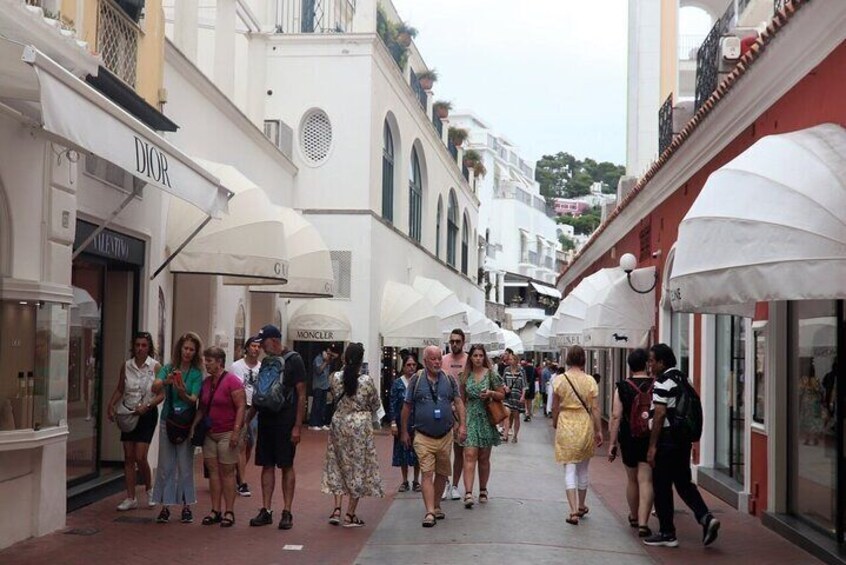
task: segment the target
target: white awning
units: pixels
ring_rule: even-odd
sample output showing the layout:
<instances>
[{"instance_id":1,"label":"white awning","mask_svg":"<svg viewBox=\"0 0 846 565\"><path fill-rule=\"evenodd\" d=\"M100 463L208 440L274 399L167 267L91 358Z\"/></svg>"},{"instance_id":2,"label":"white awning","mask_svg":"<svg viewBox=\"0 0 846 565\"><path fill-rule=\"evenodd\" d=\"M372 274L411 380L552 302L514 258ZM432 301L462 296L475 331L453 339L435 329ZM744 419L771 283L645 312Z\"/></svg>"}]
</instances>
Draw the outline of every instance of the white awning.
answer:
<instances>
[{"instance_id":1,"label":"white awning","mask_svg":"<svg viewBox=\"0 0 846 565\"><path fill-rule=\"evenodd\" d=\"M264 281L271 283L286 282L288 266L284 227L280 207L271 203L265 193L234 167L201 160L197 161L219 174L235 193L229 204L229 213L220 219L212 219L192 238L198 227L206 220L200 211L177 199L171 199L168 214L166 243L170 253L174 253L186 240L191 239L173 259L170 265L171 272L184 273L222 275L241 278L245 284L255 284Z\"/></svg>"},{"instance_id":2,"label":"white awning","mask_svg":"<svg viewBox=\"0 0 846 565\"><path fill-rule=\"evenodd\" d=\"M560 303L554 317L553 328L556 339L556 346L561 347L566 347L574 345L583 345L583 335L585 319L588 306L592 303L595 296L603 289L610 285L619 273L619 269L601 269L601 270L583 279Z\"/></svg>"},{"instance_id":3,"label":"white awning","mask_svg":"<svg viewBox=\"0 0 846 565\"><path fill-rule=\"evenodd\" d=\"M39 133L61 145L100 157L118 166L135 177L197 207L208 215L218 217L225 211L230 194L216 178L163 138L117 105L32 46L26 46L0 38L0 111L32 127Z\"/></svg>"},{"instance_id":4,"label":"white awning","mask_svg":"<svg viewBox=\"0 0 846 565\"><path fill-rule=\"evenodd\" d=\"M486 318L489 331L489 340L490 338L489 346L496 351L503 351L506 347L506 336L503 329L492 320Z\"/></svg>"},{"instance_id":5,"label":"white awning","mask_svg":"<svg viewBox=\"0 0 846 565\"><path fill-rule=\"evenodd\" d=\"M846 129L836 124L824 124L812 128L763 138L711 175L680 225L669 288L673 309L684 312L729 313L752 316L756 301L846 298L846 139Z\"/></svg>"},{"instance_id":6,"label":"white awning","mask_svg":"<svg viewBox=\"0 0 846 565\"><path fill-rule=\"evenodd\" d=\"M439 319L439 326L443 337L447 338L452 330L458 328L467 333L469 332L468 315L464 307L455 294L439 281L425 277L417 276L413 283L413 288L421 294L432 304Z\"/></svg>"},{"instance_id":7,"label":"white awning","mask_svg":"<svg viewBox=\"0 0 846 565\"><path fill-rule=\"evenodd\" d=\"M334 277L330 252L317 229L298 212L290 208L279 206L278 210L284 229L288 266L288 282L283 285L260 285L250 286L250 292L275 293L285 297L298 298L326 298L334 296ZM224 278L224 284L240 284L237 279Z\"/></svg>"},{"instance_id":8,"label":"white awning","mask_svg":"<svg viewBox=\"0 0 846 565\"><path fill-rule=\"evenodd\" d=\"M487 322L487 318L479 311L465 304L464 308L467 315L468 321L469 332L467 336L467 342L471 344L479 344L484 345L487 349L490 343L489 328Z\"/></svg>"},{"instance_id":9,"label":"white awning","mask_svg":"<svg viewBox=\"0 0 846 565\"><path fill-rule=\"evenodd\" d=\"M535 332L533 345L534 351L541 352L555 352L557 349L553 327L554 317L549 317L538 327L536 332Z\"/></svg>"},{"instance_id":10,"label":"white awning","mask_svg":"<svg viewBox=\"0 0 846 565\"><path fill-rule=\"evenodd\" d=\"M288 338L290 342L297 341L345 342L350 340L351 330L351 325L345 312L338 302L326 299L313 299L306 302L295 311L288 323Z\"/></svg>"},{"instance_id":11,"label":"white awning","mask_svg":"<svg viewBox=\"0 0 846 565\"><path fill-rule=\"evenodd\" d=\"M560 291L556 288L540 284L535 282L531 282L531 286L539 293L543 295L557 299L561 300L561 295Z\"/></svg>"},{"instance_id":12,"label":"white awning","mask_svg":"<svg viewBox=\"0 0 846 565\"><path fill-rule=\"evenodd\" d=\"M583 339L585 347L615 347L626 348L645 347L649 344L650 332L655 322L655 290L645 294L636 293L630 286L626 275L620 268L611 270L616 275L613 281L595 294L587 309L584 321ZM648 267L633 271L631 275L633 286L641 289L648 288L654 281L655 267Z\"/></svg>"},{"instance_id":13,"label":"white awning","mask_svg":"<svg viewBox=\"0 0 846 565\"><path fill-rule=\"evenodd\" d=\"M505 329L500 329L504 337L504 344L505 348L510 348L515 354L522 355L525 351L524 345L521 339L515 332Z\"/></svg>"},{"instance_id":14,"label":"white awning","mask_svg":"<svg viewBox=\"0 0 846 565\"><path fill-rule=\"evenodd\" d=\"M382 345L386 347L407 347L422 348L430 345L441 346L441 334L439 326L439 318L435 315L433 305L426 300L423 295L410 286L392 281L385 283L382 296L380 333L382 338Z\"/></svg>"}]
</instances>

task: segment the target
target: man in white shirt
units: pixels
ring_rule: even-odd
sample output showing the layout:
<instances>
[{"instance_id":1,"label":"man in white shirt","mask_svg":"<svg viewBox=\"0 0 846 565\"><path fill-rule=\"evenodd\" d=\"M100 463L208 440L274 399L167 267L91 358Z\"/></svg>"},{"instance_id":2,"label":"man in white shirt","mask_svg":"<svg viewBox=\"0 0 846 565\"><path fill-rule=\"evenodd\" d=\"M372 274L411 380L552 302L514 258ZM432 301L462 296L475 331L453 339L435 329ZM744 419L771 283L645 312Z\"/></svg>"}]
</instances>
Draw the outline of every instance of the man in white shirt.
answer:
<instances>
[{"instance_id":1,"label":"man in white shirt","mask_svg":"<svg viewBox=\"0 0 846 565\"><path fill-rule=\"evenodd\" d=\"M246 342L244 348L244 356L232 364L228 371L240 379L244 386L246 396L247 408L251 406L254 384L261 367L259 356L261 352L261 343L257 337L250 337ZM242 482L245 472L246 463L250 457L256 434L256 421L253 417L251 421L246 422L242 429L246 430L246 441L242 443L237 466L237 474L238 484L237 491L240 496L250 497L251 493L246 482ZM248 414L250 410L246 410L244 414Z\"/></svg>"}]
</instances>

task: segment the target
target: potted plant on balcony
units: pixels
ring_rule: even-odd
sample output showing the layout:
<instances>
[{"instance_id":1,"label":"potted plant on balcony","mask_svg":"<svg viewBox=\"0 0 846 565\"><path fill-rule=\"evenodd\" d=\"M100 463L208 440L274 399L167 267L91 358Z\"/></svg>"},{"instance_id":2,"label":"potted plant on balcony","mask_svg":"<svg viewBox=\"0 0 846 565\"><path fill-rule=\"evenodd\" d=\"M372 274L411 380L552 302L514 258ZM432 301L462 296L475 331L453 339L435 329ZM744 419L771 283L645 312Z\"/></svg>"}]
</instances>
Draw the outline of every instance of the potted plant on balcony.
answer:
<instances>
[{"instance_id":1,"label":"potted plant on balcony","mask_svg":"<svg viewBox=\"0 0 846 565\"><path fill-rule=\"evenodd\" d=\"M474 174L475 178L480 178L485 176L487 172L486 168L480 159L472 167Z\"/></svg>"},{"instance_id":2,"label":"potted plant on balcony","mask_svg":"<svg viewBox=\"0 0 846 565\"><path fill-rule=\"evenodd\" d=\"M481 156L476 150L470 149L465 151L463 157L463 163L466 168L475 170L475 169L481 162Z\"/></svg>"},{"instance_id":3,"label":"potted plant on balcony","mask_svg":"<svg viewBox=\"0 0 846 565\"><path fill-rule=\"evenodd\" d=\"M468 130L461 128L453 127L448 128L448 138L456 147L460 147L464 142L468 138L469 134Z\"/></svg>"},{"instance_id":4,"label":"potted plant on balcony","mask_svg":"<svg viewBox=\"0 0 846 565\"><path fill-rule=\"evenodd\" d=\"M436 69L430 69L417 74L417 78L423 90L428 91L432 90L433 85L438 79L438 75Z\"/></svg>"},{"instance_id":5,"label":"potted plant on balcony","mask_svg":"<svg viewBox=\"0 0 846 565\"><path fill-rule=\"evenodd\" d=\"M447 101L437 101L433 104L433 108L437 116L442 120L448 118L449 112L452 108L451 102Z\"/></svg>"},{"instance_id":6,"label":"potted plant on balcony","mask_svg":"<svg viewBox=\"0 0 846 565\"><path fill-rule=\"evenodd\" d=\"M409 47L413 38L417 37L418 30L402 21L396 27L396 42L405 47Z\"/></svg>"}]
</instances>

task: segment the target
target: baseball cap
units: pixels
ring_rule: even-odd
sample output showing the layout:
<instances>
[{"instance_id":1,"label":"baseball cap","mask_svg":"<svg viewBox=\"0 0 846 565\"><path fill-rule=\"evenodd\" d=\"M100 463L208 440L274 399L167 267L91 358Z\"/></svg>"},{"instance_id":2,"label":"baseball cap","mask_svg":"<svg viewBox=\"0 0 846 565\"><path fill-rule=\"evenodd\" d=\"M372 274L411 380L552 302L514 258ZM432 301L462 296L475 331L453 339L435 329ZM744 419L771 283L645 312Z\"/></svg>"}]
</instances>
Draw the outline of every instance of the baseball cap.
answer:
<instances>
[{"instance_id":1,"label":"baseball cap","mask_svg":"<svg viewBox=\"0 0 846 565\"><path fill-rule=\"evenodd\" d=\"M281 339L282 335L281 331L275 325L269 324L261 328L259 332L256 337L262 341L266 339L275 338Z\"/></svg>"},{"instance_id":2,"label":"baseball cap","mask_svg":"<svg viewBox=\"0 0 846 565\"><path fill-rule=\"evenodd\" d=\"M250 346L252 343L256 343L261 344L261 340L259 336L257 334L256 336L252 336L246 339L246 341L244 345L245 348Z\"/></svg>"}]
</instances>

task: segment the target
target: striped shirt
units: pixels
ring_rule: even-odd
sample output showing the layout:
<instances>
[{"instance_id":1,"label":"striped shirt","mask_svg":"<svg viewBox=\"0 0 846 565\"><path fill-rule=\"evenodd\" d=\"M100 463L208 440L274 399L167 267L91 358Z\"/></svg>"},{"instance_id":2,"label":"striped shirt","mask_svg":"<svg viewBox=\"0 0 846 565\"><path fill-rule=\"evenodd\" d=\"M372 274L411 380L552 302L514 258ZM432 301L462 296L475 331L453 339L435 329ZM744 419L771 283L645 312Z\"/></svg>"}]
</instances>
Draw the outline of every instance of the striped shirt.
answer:
<instances>
[{"instance_id":1,"label":"striped shirt","mask_svg":"<svg viewBox=\"0 0 846 565\"><path fill-rule=\"evenodd\" d=\"M652 428L656 403L666 406L668 412L675 409L678 395L680 391L676 389L680 385L669 375L673 375L679 378L683 376L677 369L673 368L666 371L654 381L652 403L650 413L650 420L649 427ZM671 424L668 417L664 419L663 428L669 428Z\"/></svg>"}]
</instances>

